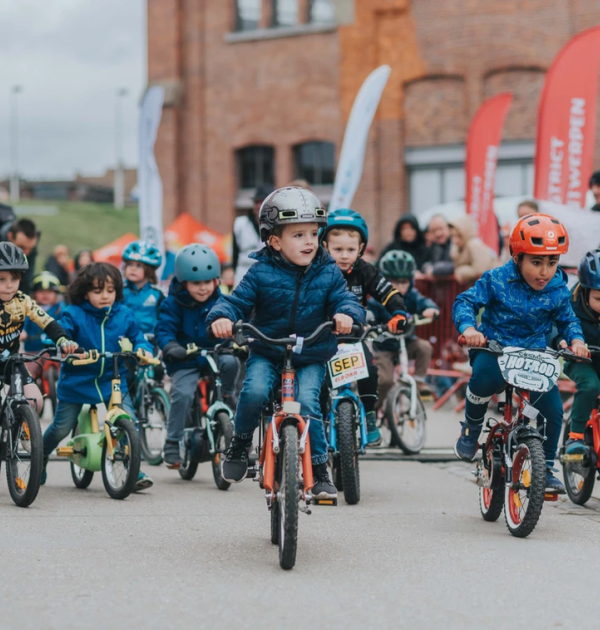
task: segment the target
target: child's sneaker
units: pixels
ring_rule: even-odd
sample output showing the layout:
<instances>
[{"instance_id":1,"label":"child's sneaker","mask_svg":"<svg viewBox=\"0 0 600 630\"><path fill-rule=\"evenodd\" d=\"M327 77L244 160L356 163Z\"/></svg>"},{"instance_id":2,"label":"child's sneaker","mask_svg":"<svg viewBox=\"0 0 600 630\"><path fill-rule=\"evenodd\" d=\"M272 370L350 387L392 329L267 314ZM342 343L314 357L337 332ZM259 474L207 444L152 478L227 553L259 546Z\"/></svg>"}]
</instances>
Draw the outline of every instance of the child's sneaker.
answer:
<instances>
[{"instance_id":1,"label":"child's sneaker","mask_svg":"<svg viewBox=\"0 0 600 630\"><path fill-rule=\"evenodd\" d=\"M314 499L337 499L337 490L330 479L326 462L318 465L313 464L312 468L314 484L311 493Z\"/></svg>"},{"instance_id":2,"label":"child's sneaker","mask_svg":"<svg viewBox=\"0 0 600 630\"><path fill-rule=\"evenodd\" d=\"M558 478L554 476L553 471L547 468L546 479L546 486L545 491L548 493L561 494L565 494L566 490L563 484Z\"/></svg>"},{"instance_id":3,"label":"child's sneaker","mask_svg":"<svg viewBox=\"0 0 600 630\"><path fill-rule=\"evenodd\" d=\"M461 435L455 444L454 451L458 458L469 462L473 461L477 453L479 447L478 440L482 430L482 423L477 424L473 424L465 422L461 422Z\"/></svg>"},{"instance_id":4,"label":"child's sneaker","mask_svg":"<svg viewBox=\"0 0 600 630\"><path fill-rule=\"evenodd\" d=\"M382 437L379 429L377 426L376 411L371 411L366 414L367 434L367 445L372 446L378 446L382 441Z\"/></svg>"},{"instance_id":5,"label":"child's sneaker","mask_svg":"<svg viewBox=\"0 0 600 630\"><path fill-rule=\"evenodd\" d=\"M181 460L179 444L180 443L176 442L166 441L165 444L163 454L163 459L167 467L171 469L176 469L180 468L181 464Z\"/></svg>"},{"instance_id":6,"label":"child's sneaker","mask_svg":"<svg viewBox=\"0 0 600 630\"><path fill-rule=\"evenodd\" d=\"M138 477L135 487L134 492L142 491L148 489L153 486L153 482L151 478L146 474L140 470Z\"/></svg>"},{"instance_id":7,"label":"child's sneaker","mask_svg":"<svg viewBox=\"0 0 600 630\"><path fill-rule=\"evenodd\" d=\"M568 440L565 444L565 454L570 455L585 455L587 450L584 442L584 438L583 434L575 434L571 433Z\"/></svg>"},{"instance_id":8,"label":"child's sneaker","mask_svg":"<svg viewBox=\"0 0 600 630\"><path fill-rule=\"evenodd\" d=\"M248 450L252 444L252 440L243 440L234 435L230 446L226 450L224 454L225 456L222 465L222 475L224 480L231 483L239 483L247 476L248 468Z\"/></svg>"}]
</instances>

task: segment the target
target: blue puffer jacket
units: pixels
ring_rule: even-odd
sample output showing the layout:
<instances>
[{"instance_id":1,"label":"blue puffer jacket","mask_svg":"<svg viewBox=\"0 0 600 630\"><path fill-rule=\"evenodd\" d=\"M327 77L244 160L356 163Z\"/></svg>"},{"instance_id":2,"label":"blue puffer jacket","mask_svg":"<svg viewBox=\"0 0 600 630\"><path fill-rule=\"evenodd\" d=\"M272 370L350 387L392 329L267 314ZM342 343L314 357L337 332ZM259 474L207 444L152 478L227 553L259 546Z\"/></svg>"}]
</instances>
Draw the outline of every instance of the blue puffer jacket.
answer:
<instances>
[{"instance_id":1,"label":"blue puffer jacket","mask_svg":"<svg viewBox=\"0 0 600 630\"><path fill-rule=\"evenodd\" d=\"M560 335L570 344L576 338L583 339L582 329L572 307L565 273L560 267L550 282L540 291L534 290L523 280L516 264L511 260L505 265L484 273L475 285L457 297L453 309L454 324L460 333L470 326L477 327L476 318L480 309L485 307L478 329L489 339L494 339L504 346L516 346L528 348L546 348L554 322Z\"/></svg>"},{"instance_id":2,"label":"blue puffer jacket","mask_svg":"<svg viewBox=\"0 0 600 630\"><path fill-rule=\"evenodd\" d=\"M349 315L357 323L364 323L366 312L355 295L348 291L345 279L333 259L320 247L312 264L307 267L300 267L287 262L268 246L250 256L258 261L249 270L231 296L222 296L207 318L208 325L220 318L227 318L233 321L241 319L249 321L266 335L275 338L286 337L293 333L306 338L322 323L333 318L337 313ZM323 362L331 358L337 350L337 337L327 330L315 344L294 355L294 365L299 366ZM267 357L274 361L281 361L285 349L269 346L256 341L251 344L251 350Z\"/></svg>"},{"instance_id":3,"label":"blue puffer jacket","mask_svg":"<svg viewBox=\"0 0 600 630\"><path fill-rule=\"evenodd\" d=\"M147 334L154 334L159 313L159 307L164 298L162 291L157 287L149 282L140 289L134 284L125 279L123 292L124 300L124 304L131 309L135 316L142 333Z\"/></svg>"},{"instance_id":4,"label":"blue puffer jacket","mask_svg":"<svg viewBox=\"0 0 600 630\"><path fill-rule=\"evenodd\" d=\"M169 288L169 295L161 304L159 317L156 329L156 342L162 350L169 343L174 341L185 347L190 343L194 343L199 347L206 348L216 346L217 340L208 337L207 328L207 317L210 311L215 305L221 294L218 287L206 302L201 303L193 299L190 295L177 280L173 279ZM165 363L169 374L185 368L204 367L208 365L206 359L202 357L195 357L188 361Z\"/></svg>"},{"instance_id":5,"label":"blue puffer jacket","mask_svg":"<svg viewBox=\"0 0 600 630\"><path fill-rule=\"evenodd\" d=\"M36 353L43 349L54 345L52 341L44 332L40 327L28 318L26 318L23 330L28 335L24 343L25 352ZM66 307L62 299L54 305L48 307L39 305L43 310L56 320L60 319Z\"/></svg>"},{"instance_id":6,"label":"blue puffer jacket","mask_svg":"<svg viewBox=\"0 0 600 630\"><path fill-rule=\"evenodd\" d=\"M124 337L129 339L136 350L140 347L152 353L152 346L145 339L131 310L121 302L115 302L111 308L96 309L87 301L80 305L69 305L60 321L69 338L77 342L83 350L97 349L103 351L120 352L119 338ZM58 400L73 403L98 403L108 401L111 394L112 360L102 358L98 362L83 366L75 366L65 362L62 367L57 389ZM127 391L126 377L127 371L121 359L120 364L121 386L123 392Z\"/></svg>"}]
</instances>

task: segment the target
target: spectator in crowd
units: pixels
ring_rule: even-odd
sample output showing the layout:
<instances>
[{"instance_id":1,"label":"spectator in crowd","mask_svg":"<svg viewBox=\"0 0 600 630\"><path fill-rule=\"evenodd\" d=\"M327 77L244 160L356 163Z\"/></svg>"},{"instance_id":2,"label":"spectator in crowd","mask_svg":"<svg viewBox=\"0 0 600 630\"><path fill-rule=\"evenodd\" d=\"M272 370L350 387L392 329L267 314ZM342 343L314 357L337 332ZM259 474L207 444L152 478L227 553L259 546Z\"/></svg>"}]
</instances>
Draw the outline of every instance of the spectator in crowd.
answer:
<instances>
[{"instance_id":1,"label":"spectator in crowd","mask_svg":"<svg viewBox=\"0 0 600 630\"><path fill-rule=\"evenodd\" d=\"M451 276L454 272L454 267L451 256L452 241L450 231L450 226L443 215L438 214L431 217L428 227L428 231L430 243L429 250L429 257L427 261L423 266L423 273L430 279L442 276Z\"/></svg>"},{"instance_id":2,"label":"spectator in crowd","mask_svg":"<svg viewBox=\"0 0 600 630\"><path fill-rule=\"evenodd\" d=\"M230 263L224 263L221 267L220 285L219 285L222 295L230 295L233 290L234 286L235 272L233 265Z\"/></svg>"},{"instance_id":3,"label":"spectator in crowd","mask_svg":"<svg viewBox=\"0 0 600 630\"><path fill-rule=\"evenodd\" d=\"M5 224L0 229L0 242L8 241L20 248L24 252L27 257L30 269L22 274L19 290L29 295L31 291L31 286L35 270L37 254L37 247L39 239L39 232L34 222L29 219L23 218Z\"/></svg>"},{"instance_id":4,"label":"spectator in crowd","mask_svg":"<svg viewBox=\"0 0 600 630\"><path fill-rule=\"evenodd\" d=\"M591 209L594 211L600 212L600 171L595 171L592 175L589 182L589 187L594 197L594 204Z\"/></svg>"},{"instance_id":5,"label":"spectator in crowd","mask_svg":"<svg viewBox=\"0 0 600 630\"><path fill-rule=\"evenodd\" d=\"M249 256L251 252L261 249L263 245L260 238L258 223L257 221L260 208L264 200L274 191L274 187L270 184L262 184L256 190L253 199L253 208L243 215L236 218L233 227L233 264L235 271L235 285L239 284L242 278L254 262Z\"/></svg>"},{"instance_id":6,"label":"spectator in crowd","mask_svg":"<svg viewBox=\"0 0 600 630\"><path fill-rule=\"evenodd\" d=\"M452 242L451 256L454 267L454 274L457 281L466 283L475 281L486 271L495 267L498 261L493 251L478 238L473 220L470 215L464 215L453 220L450 225Z\"/></svg>"},{"instance_id":7,"label":"spectator in crowd","mask_svg":"<svg viewBox=\"0 0 600 630\"><path fill-rule=\"evenodd\" d=\"M45 270L51 273L59 280L61 287L65 287L68 286L70 277L69 270L69 251L67 246L62 244L56 246L53 251L52 255L48 257L45 266Z\"/></svg>"},{"instance_id":8,"label":"spectator in crowd","mask_svg":"<svg viewBox=\"0 0 600 630\"><path fill-rule=\"evenodd\" d=\"M89 249L84 249L77 253L74 259L74 277L79 271L81 269L94 261L93 255L93 251Z\"/></svg>"},{"instance_id":9,"label":"spectator in crowd","mask_svg":"<svg viewBox=\"0 0 600 630\"><path fill-rule=\"evenodd\" d=\"M536 201L530 200L525 200L520 203L517 208L517 211L519 219L530 214L535 214L539 213L539 207Z\"/></svg>"},{"instance_id":10,"label":"spectator in crowd","mask_svg":"<svg viewBox=\"0 0 600 630\"><path fill-rule=\"evenodd\" d=\"M408 214L400 218L395 227L394 234L394 240L387 245L381 253L380 260L386 252L394 250L400 250L405 251L411 254L415 260L417 267L417 272L414 277L418 279L422 274L420 273L423 266L427 261L429 257L429 251L425 242L425 237L419 226L417 219L412 215Z\"/></svg>"}]
</instances>

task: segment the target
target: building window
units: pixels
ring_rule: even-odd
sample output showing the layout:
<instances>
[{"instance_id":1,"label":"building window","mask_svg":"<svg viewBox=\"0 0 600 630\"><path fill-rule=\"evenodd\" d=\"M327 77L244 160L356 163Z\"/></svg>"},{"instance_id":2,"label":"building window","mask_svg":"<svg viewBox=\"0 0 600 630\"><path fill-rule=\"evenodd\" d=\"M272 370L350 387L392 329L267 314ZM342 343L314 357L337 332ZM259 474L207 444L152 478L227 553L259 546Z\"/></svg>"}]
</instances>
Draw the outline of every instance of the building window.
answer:
<instances>
[{"instance_id":1,"label":"building window","mask_svg":"<svg viewBox=\"0 0 600 630\"><path fill-rule=\"evenodd\" d=\"M249 146L237 151L238 173L238 187L241 189L252 189L262 184L274 184L274 148L270 146Z\"/></svg>"},{"instance_id":2,"label":"building window","mask_svg":"<svg viewBox=\"0 0 600 630\"><path fill-rule=\"evenodd\" d=\"M312 23L323 24L329 24L334 22L335 14L333 5L331 0L309 0L308 5L308 21Z\"/></svg>"},{"instance_id":3,"label":"building window","mask_svg":"<svg viewBox=\"0 0 600 630\"><path fill-rule=\"evenodd\" d=\"M324 185L333 183L335 174L334 169L334 144L329 142L312 141L300 144L294 147L295 177L307 180L312 185Z\"/></svg>"},{"instance_id":4,"label":"building window","mask_svg":"<svg viewBox=\"0 0 600 630\"><path fill-rule=\"evenodd\" d=\"M279 26L283 27L294 26L298 23L299 19L298 10L298 0L273 0L273 26Z\"/></svg>"},{"instance_id":5,"label":"building window","mask_svg":"<svg viewBox=\"0 0 600 630\"><path fill-rule=\"evenodd\" d=\"M237 31L243 31L254 30L259 28L261 20L261 0L236 0L236 22L235 27Z\"/></svg>"}]
</instances>

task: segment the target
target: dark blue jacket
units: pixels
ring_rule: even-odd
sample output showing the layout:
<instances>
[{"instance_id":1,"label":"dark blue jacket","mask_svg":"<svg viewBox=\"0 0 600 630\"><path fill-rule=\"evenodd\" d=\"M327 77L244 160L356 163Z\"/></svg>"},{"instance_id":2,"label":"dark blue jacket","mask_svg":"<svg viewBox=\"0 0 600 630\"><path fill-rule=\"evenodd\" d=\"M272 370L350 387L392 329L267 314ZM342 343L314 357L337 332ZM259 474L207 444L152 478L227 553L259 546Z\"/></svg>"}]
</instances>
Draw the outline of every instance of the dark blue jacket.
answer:
<instances>
[{"instance_id":1,"label":"dark blue jacket","mask_svg":"<svg viewBox=\"0 0 600 630\"><path fill-rule=\"evenodd\" d=\"M220 318L249 321L269 337L280 338L294 334L307 337L322 323L332 319L335 314L347 314L357 323L364 323L366 313L355 295L348 291L345 279L334 260L320 247L311 265L302 267L291 264L268 246L250 255L256 261L230 296L222 296L207 318L208 325ZM337 352L337 337L327 330L315 344L294 355L294 366L325 362ZM269 346L256 341L251 344L251 350L278 362L283 358L284 348Z\"/></svg>"},{"instance_id":2,"label":"dark blue jacket","mask_svg":"<svg viewBox=\"0 0 600 630\"><path fill-rule=\"evenodd\" d=\"M573 289L571 293L571 303L576 316L580 319L582 329L585 342L589 345L600 347L600 315L592 310L589 306L587 295L589 293L578 283ZM600 367L600 355L594 353L591 358L595 367Z\"/></svg>"},{"instance_id":3,"label":"dark blue jacket","mask_svg":"<svg viewBox=\"0 0 600 630\"><path fill-rule=\"evenodd\" d=\"M567 275L560 267L550 282L540 291L532 289L522 277L516 264L511 260L504 265L484 273L474 286L457 296L453 309L453 322L460 333L470 326L475 327L489 339L497 340L502 346L516 346L528 348L545 348L550 338L553 322L561 336L570 345L574 338L583 339L581 327L571 305L571 298L566 281ZM483 307L481 323L478 327L476 317Z\"/></svg>"},{"instance_id":4,"label":"dark blue jacket","mask_svg":"<svg viewBox=\"0 0 600 630\"><path fill-rule=\"evenodd\" d=\"M140 347L152 353L152 346L146 340L140 330L132 311L121 302L115 302L111 308L96 309L87 300L81 305L69 305L60 321L69 338L77 342L83 350L97 349L102 352L120 352L119 338L125 337L129 339L136 350ZM107 402L111 395L112 359L101 358L98 362L89 365L77 366L66 363L62 365L57 391L59 400L71 403L96 403ZM123 392L127 392L126 376L127 370L122 359L120 363L121 387Z\"/></svg>"},{"instance_id":5,"label":"dark blue jacket","mask_svg":"<svg viewBox=\"0 0 600 630\"><path fill-rule=\"evenodd\" d=\"M210 311L215 305L221 294L218 287L206 302L201 303L193 299L190 295L177 280L173 279L170 285L168 297L161 303L159 317L156 329L156 343L162 350L169 343L174 341L185 347L190 343L194 343L199 347L206 348L216 346L217 340L208 337L207 328L207 317ZM206 358L200 357L195 357L188 361L166 363L168 373L171 374L181 369L208 366Z\"/></svg>"},{"instance_id":6,"label":"dark blue jacket","mask_svg":"<svg viewBox=\"0 0 600 630\"><path fill-rule=\"evenodd\" d=\"M35 353L45 348L53 345L53 343L40 327L28 318L25 319L24 330L27 335L24 345L25 352ZM37 305L57 321L61 316L66 307L65 303L61 300L54 305L47 307Z\"/></svg>"},{"instance_id":7,"label":"dark blue jacket","mask_svg":"<svg viewBox=\"0 0 600 630\"><path fill-rule=\"evenodd\" d=\"M131 309L135 316L142 333L147 334L154 334L159 312L160 303L164 300L164 296L161 290L157 287L149 282L140 289L134 284L125 279L123 292L124 300L124 304Z\"/></svg>"}]
</instances>

